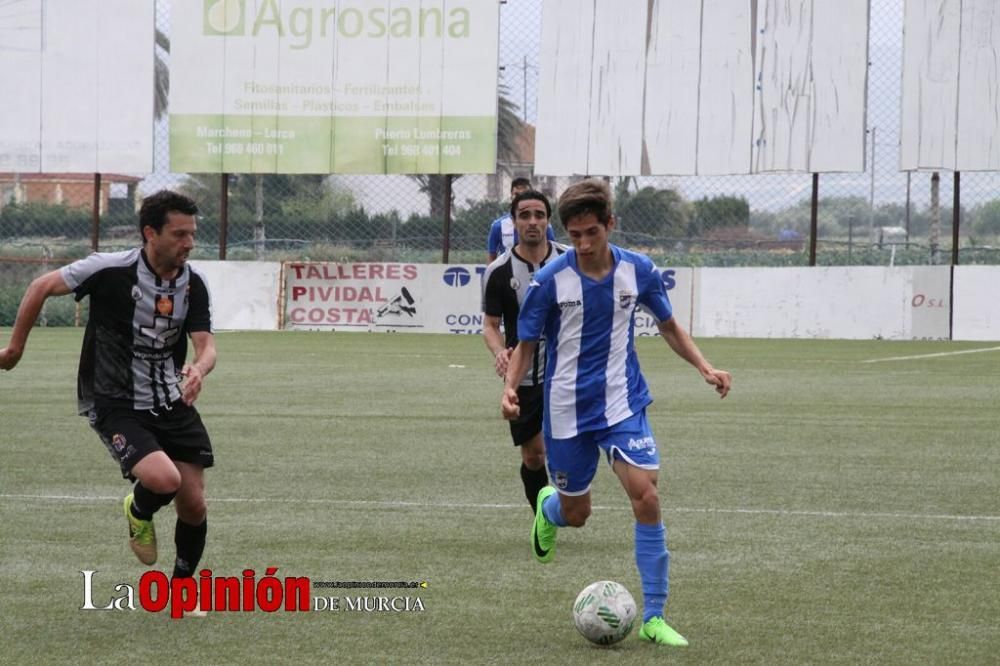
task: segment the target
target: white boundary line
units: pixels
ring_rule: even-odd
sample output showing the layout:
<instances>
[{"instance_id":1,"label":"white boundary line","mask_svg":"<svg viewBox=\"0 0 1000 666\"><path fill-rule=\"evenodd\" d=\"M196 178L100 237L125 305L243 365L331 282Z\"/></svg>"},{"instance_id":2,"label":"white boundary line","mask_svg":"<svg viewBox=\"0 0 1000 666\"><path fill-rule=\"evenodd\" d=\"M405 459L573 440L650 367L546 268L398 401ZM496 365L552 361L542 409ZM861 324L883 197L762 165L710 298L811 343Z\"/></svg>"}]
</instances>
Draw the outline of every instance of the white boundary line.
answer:
<instances>
[{"instance_id":1,"label":"white boundary line","mask_svg":"<svg viewBox=\"0 0 1000 666\"><path fill-rule=\"evenodd\" d=\"M932 353L928 354L905 356L880 358L861 361L863 363L874 363L894 361L914 360L921 359L978 353L996 351L1000 351L1000 347L991 347L989 348L984 348L946 352Z\"/></svg>"},{"instance_id":2,"label":"white boundary line","mask_svg":"<svg viewBox=\"0 0 1000 666\"><path fill-rule=\"evenodd\" d=\"M843 512L775 509L666 507L664 513L688 513L766 515L801 517L846 518L880 518L918 520L982 521L1000 522L1000 515L963 515L884 512ZM227 498L209 497L208 502L231 503L297 504L333 505L365 507L392 508L475 509L479 510L524 509L524 504L423 502L414 501L366 500L345 500L314 498ZM0 494L0 500L7 501L30 500L84 502L102 502L121 501L119 496L30 495L26 494ZM628 507L593 506L597 511L628 511Z\"/></svg>"}]
</instances>

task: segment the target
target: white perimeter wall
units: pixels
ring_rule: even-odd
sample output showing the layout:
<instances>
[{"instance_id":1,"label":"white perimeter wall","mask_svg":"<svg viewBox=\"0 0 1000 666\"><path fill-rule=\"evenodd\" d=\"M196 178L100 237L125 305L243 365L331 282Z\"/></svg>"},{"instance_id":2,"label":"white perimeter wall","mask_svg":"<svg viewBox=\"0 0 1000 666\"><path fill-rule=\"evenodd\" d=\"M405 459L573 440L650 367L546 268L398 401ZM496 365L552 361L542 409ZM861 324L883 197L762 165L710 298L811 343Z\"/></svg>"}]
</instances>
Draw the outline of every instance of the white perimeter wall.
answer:
<instances>
[{"instance_id":1,"label":"white perimeter wall","mask_svg":"<svg viewBox=\"0 0 1000 666\"><path fill-rule=\"evenodd\" d=\"M954 339L969 340L1000 340L1000 298L996 295L1000 284L1000 266L960 266L955 269L954 312Z\"/></svg>"},{"instance_id":2,"label":"white perimeter wall","mask_svg":"<svg viewBox=\"0 0 1000 666\"><path fill-rule=\"evenodd\" d=\"M756 337L767 338L912 339L917 338L948 339L949 267L926 267L705 268L697 271L693 297L695 315L692 333L696 336Z\"/></svg>"},{"instance_id":3,"label":"white perimeter wall","mask_svg":"<svg viewBox=\"0 0 1000 666\"><path fill-rule=\"evenodd\" d=\"M664 268L664 279L677 318L695 337L829 338L850 339L949 339L949 324L954 340L1000 340L1000 300L994 295L1000 282L1000 266L955 267L953 322L951 296L951 268L946 266L906 267ZM461 265L376 263L298 263L197 261L192 264L205 275L212 293L214 324L217 329L271 330L286 328L351 331L414 331L436 333L480 334L482 323L480 288L483 266ZM653 318L637 313L637 335L656 334Z\"/></svg>"},{"instance_id":4,"label":"white perimeter wall","mask_svg":"<svg viewBox=\"0 0 1000 666\"><path fill-rule=\"evenodd\" d=\"M279 295L281 268L280 262L234 261L199 261L190 261L193 268L202 274L208 283L211 299L213 328L217 330L274 330L278 329Z\"/></svg>"}]
</instances>

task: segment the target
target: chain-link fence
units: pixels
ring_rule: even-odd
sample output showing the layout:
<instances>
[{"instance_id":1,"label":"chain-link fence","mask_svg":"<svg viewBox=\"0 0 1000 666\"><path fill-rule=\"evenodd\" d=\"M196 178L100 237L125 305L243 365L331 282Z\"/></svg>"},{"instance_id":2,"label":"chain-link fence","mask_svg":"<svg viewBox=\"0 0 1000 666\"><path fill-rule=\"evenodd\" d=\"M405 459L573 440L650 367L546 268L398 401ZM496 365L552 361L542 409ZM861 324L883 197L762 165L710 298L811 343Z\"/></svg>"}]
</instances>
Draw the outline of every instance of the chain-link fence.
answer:
<instances>
[{"instance_id":1,"label":"chain-link fence","mask_svg":"<svg viewBox=\"0 0 1000 666\"><path fill-rule=\"evenodd\" d=\"M139 242L134 213L140 197L162 188L178 189L194 197L201 207L198 257L237 259L371 260L429 262L480 263L487 258L485 242L489 222L505 210L511 177L529 175L537 188L556 198L566 181L532 174L542 0L509 0L500 7L500 143L497 175L431 176L352 176L332 175L176 174L169 171L169 142L163 97L155 130L154 173L147 175L101 174L99 186L91 174L0 174L0 325L9 324L24 288L31 277L86 254L96 245L101 250L123 249ZM819 177L817 265L911 264L947 263L951 260L954 174L902 173L898 169L902 48L903 0L872 0L870 12L867 169L865 173L823 174ZM810 173L719 177L645 177L612 179L619 222L615 242L647 251L663 265L808 265L812 180ZM1000 179L993 173L961 174L959 263L995 263L1000 260ZM170 0L157 0L157 52L159 84L169 72ZM75 315L72 308L47 313L54 323L65 323ZM228 211L225 241L219 237L224 187Z\"/></svg>"}]
</instances>

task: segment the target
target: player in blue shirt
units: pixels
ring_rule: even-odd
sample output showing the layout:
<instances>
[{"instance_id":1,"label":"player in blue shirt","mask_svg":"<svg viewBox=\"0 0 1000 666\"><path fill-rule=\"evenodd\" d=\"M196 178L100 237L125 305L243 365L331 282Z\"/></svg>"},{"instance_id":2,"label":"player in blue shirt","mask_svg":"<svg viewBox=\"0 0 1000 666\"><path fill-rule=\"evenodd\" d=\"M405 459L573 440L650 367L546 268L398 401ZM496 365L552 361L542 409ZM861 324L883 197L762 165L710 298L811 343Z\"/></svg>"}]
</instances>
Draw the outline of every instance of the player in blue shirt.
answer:
<instances>
[{"instance_id":1,"label":"player in blue shirt","mask_svg":"<svg viewBox=\"0 0 1000 666\"><path fill-rule=\"evenodd\" d=\"M487 264L492 263L500 255L514 247L519 242L515 224L512 215L508 212L492 221L487 240L488 258ZM512 180L510 193L512 201L518 194L533 189L530 182L527 178L519 177ZM550 225L546 230L547 239L555 242L555 235Z\"/></svg>"},{"instance_id":2,"label":"player in blue shirt","mask_svg":"<svg viewBox=\"0 0 1000 666\"><path fill-rule=\"evenodd\" d=\"M657 487L659 452L644 411L652 399L639 367L634 344L634 311L641 305L657 319L659 332L674 352L695 367L723 398L730 392L731 373L713 368L675 317L660 275L650 258L609 244L608 236L615 226L608 184L601 180L586 180L569 187L560 198L557 210L574 247L536 272L522 304L518 322L518 345L510 359L501 406L505 418L516 418L521 410L516 389L529 367L535 345L544 338L547 352L543 431L549 475L554 485L540 490L531 536L534 555L541 563L552 560L558 526L582 527L591 513L590 487L602 451L629 497L635 517L635 557L642 584L644 607L640 639L673 646L686 646L688 641L662 619L668 594L669 558Z\"/></svg>"}]
</instances>

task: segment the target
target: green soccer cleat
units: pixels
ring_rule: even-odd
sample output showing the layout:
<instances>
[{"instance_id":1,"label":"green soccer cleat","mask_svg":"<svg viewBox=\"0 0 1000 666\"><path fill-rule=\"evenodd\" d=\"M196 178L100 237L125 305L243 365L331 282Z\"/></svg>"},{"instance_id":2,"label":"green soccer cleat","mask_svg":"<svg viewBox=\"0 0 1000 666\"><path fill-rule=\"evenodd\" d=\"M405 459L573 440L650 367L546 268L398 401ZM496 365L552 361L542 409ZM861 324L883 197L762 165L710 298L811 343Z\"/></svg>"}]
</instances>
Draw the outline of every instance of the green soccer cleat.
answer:
<instances>
[{"instance_id":1,"label":"green soccer cleat","mask_svg":"<svg viewBox=\"0 0 1000 666\"><path fill-rule=\"evenodd\" d=\"M642 625L639 634L640 639L662 645L667 645L677 647L684 647L688 646L688 641L681 635L667 624L661 616L655 616Z\"/></svg>"},{"instance_id":2,"label":"green soccer cleat","mask_svg":"<svg viewBox=\"0 0 1000 666\"><path fill-rule=\"evenodd\" d=\"M540 563L546 563L552 560L554 556L555 543L558 527L545 517L543 511L543 504L546 498L558 491L551 486L546 486L539 491L537 498L535 518L532 527L531 534L532 550L535 557Z\"/></svg>"},{"instance_id":3,"label":"green soccer cleat","mask_svg":"<svg viewBox=\"0 0 1000 666\"><path fill-rule=\"evenodd\" d=\"M131 509L133 494L131 493L124 498L124 512L128 522L129 532L129 545L141 563L151 565L157 561L157 546L155 530L152 520L141 520L132 515Z\"/></svg>"}]
</instances>

